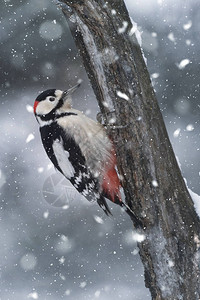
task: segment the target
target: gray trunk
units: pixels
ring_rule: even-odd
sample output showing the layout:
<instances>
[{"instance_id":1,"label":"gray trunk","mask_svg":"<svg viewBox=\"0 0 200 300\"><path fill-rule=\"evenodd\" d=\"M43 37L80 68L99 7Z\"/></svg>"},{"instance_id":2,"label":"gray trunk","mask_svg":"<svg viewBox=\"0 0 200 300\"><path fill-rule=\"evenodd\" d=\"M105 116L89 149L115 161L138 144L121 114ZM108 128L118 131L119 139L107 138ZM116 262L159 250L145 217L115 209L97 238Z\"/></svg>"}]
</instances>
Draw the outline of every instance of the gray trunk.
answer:
<instances>
[{"instance_id":1,"label":"gray trunk","mask_svg":"<svg viewBox=\"0 0 200 300\"><path fill-rule=\"evenodd\" d=\"M146 236L144 241L138 244L142 261L144 265L146 286L150 289L153 299L186 299L191 300L200 299L199 258L200 236L200 223L176 160L150 80L140 47L133 31L132 24L123 0L87 0L71 1L64 0L56 2L63 10L80 53L95 93L109 133L114 143L117 155L118 169L123 178L122 182L127 203L131 206L137 217L142 221L144 228L139 231ZM114 130L109 124L114 121L116 126Z\"/></svg>"}]
</instances>

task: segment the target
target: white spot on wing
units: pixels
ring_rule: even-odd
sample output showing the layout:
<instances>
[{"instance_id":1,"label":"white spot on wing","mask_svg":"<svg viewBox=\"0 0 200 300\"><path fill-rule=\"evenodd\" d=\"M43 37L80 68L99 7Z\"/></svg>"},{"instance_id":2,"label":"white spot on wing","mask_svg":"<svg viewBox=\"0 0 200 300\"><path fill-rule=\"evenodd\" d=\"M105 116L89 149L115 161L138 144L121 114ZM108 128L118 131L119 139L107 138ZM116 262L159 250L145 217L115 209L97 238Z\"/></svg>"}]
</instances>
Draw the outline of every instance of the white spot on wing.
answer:
<instances>
[{"instance_id":1,"label":"white spot on wing","mask_svg":"<svg viewBox=\"0 0 200 300\"><path fill-rule=\"evenodd\" d=\"M86 197L89 193L88 189L86 189L82 191L82 195Z\"/></svg>"},{"instance_id":2,"label":"white spot on wing","mask_svg":"<svg viewBox=\"0 0 200 300\"><path fill-rule=\"evenodd\" d=\"M82 180L82 173L79 173L79 176L75 178L75 182L78 187L79 182L80 184Z\"/></svg>"},{"instance_id":3,"label":"white spot on wing","mask_svg":"<svg viewBox=\"0 0 200 300\"><path fill-rule=\"evenodd\" d=\"M70 178L74 176L75 171L70 161L69 160L69 152L64 150L62 143L58 140L56 140L55 142L54 140L53 147L54 153L55 155L59 166L62 171L67 178Z\"/></svg>"}]
</instances>

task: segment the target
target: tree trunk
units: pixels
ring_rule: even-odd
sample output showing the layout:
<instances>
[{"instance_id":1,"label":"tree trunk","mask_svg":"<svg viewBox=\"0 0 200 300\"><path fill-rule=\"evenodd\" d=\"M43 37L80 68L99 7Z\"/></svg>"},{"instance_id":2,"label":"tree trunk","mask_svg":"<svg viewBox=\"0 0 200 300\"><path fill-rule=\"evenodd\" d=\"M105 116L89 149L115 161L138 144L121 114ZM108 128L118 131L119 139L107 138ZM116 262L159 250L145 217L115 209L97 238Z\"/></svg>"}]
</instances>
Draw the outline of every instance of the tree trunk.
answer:
<instances>
[{"instance_id":1,"label":"tree trunk","mask_svg":"<svg viewBox=\"0 0 200 300\"><path fill-rule=\"evenodd\" d=\"M144 228L140 231L146 238L138 244L141 258L144 265L146 286L150 289L153 299L163 299L167 300L174 299L191 300L200 299L199 259L200 237L200 223L176 160L150 80L140 47L134 33L134 29L123 0L83 0L73 1L63 0L57 2L63 10L80 53L93 88L106 124L115 146L119 171L122 176L122 183L127 202L132 208L138 219L142 221ZM110 124L117 126L111 128Z\"/></svg>"}]
</instances>

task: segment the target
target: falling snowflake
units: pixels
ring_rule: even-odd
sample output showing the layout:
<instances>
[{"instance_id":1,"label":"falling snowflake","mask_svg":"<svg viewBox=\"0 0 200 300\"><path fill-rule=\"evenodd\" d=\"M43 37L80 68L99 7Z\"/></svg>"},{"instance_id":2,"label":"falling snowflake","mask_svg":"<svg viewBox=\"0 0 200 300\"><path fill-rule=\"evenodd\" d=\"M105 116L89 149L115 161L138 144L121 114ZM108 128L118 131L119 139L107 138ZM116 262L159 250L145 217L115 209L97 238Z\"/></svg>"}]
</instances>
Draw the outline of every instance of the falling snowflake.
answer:
<instances>
[{"instance_id":1,"label":"falling snowflake","mask_svg":"<svg viewBox=\"0 0 200 300\"><path fill-rule=\"evenodd\" d=\"M37 259L32 253L28 253L26 254L21 258L20 263L20 264L23 270L24 269L26 271L33 270L35 267L37 263Z\"/></svg>"},{"instance_id":2,"label":"falling snowflake","mask_svg":"<svg viewBox=\"0 0 200 300\"><path fill-rule=\"evenodd\" d=\"M125 32L128 26L128 22L127 21L123 21L123 26L122 27L118 29L118 33L121 34Z\"/></svg>"},{"instance_id":3,"label":"falling snowflake","mask_svg":"<svg viewBox=\"0 0 200 300\"><path fill-rule=\"evenodd\" d=\"M180 70L181 70L185 68L190 62L190 60L188 59L184 59L178 64L177 65Z\"/></svg>"},{"instance_id":4,"label":"falling snowflake","mask_svg":"<svg viewBox=\"0 0 200 300\"><path fill-rule=\"evenodd\" d=\"M40 167L37 169L38 173L42 173L44 170L44 168L42 167Z\"/></svg>"},{"instance_id":5,"label":"falling snowflake","mask_svg":"<svg viewBox=\"0 0 200 300\"><path fill-rule=\"evenodd\" d=\"M134 241L139 243L144 241L146 237L145 236L144 234L140 234L136 232L133 232L132 237Z\"/></svg>"},{"instance_id":6,"label":"falling snowflake","mask_svg":"<svg viewBox=\"0 0 200 300\"><path fill-rule=\"evenodd\" d=\"M104 223L103 219L100 217L95 215L94 218L97 223L102 224Z\"/></svg>"},{"instance_id":7,"label":"falling snowflake","mask_svg":"<svg viewBox=\"0 0 200 300\"><path fill-rule=\"evenodd\" d=\"M155 179L154 181L153 179L152 184L154 187L158 187L158 183Z\"/></svg>"},{"instance_id":8,"label":"falling snowflake","mask_svg":"<svg viewBox=\"0 0 200 300\"><path fill-rule=\"evenodd\" d=\"M97 290L94 295L95 295L95 298L99 298L101 292L99 291L101 290Z\"/></svg>"},{"instance_id":9,"label":"falling snowflake","mask_svg":"<svg viewBox=\"0 0 200 300\"><path fill-rule=\"evenodd\" d=\"M68 296L72 293L71 292L68 288L68 290L66 290L64 294L67 296Z\"/></svg>"},{"instance_id":10,"label":"falling snowflake","mask_svg":"<svg viewBox=\"0 0 200 300\"><path fill-rule=\"evenodd\" d=\"M181 129L179 128L175 130L173 134L173 135L175 138L179 136Z\"/></svg>"},{"instance_id":11,"label":"falling snowflake","mask_svg":"<svg viewBox=\"0 0 200 300\"><path fill-rule=\"evenodd\" d=\"M33 113L33 107L31 105L27 104L26 106L26 110L30 113Z\"/></svg>"},{"instance_id":12,"label":"falling snowflake","mask_svg":"<svg viewBox=\"0 0 200 300\"><path fill-rule=\"evenodd\" d=\"M190 20L191 21L187 21L189 22L183 25L183 29L186 30L190 29L192 25L192 21Z\"/></svg>"},{"instance_id":13,"label":"falling snowflake","mask_svg":"<svg viewBox=\"0 0 200 300\"><path fill-rule=\"evenodd\" d=\"M172 32L168 34L168 39L173 42L177 41L176 40L173 32Z\"/></svg>"},{"instance_id":14,"label":"falling snowflake","mask_svg":"<svg viewBox=\"0 0 200 300\"><path fill-rule=\"evenodd\" d=\"M26 143L28 143L35 138L33 134L29 134L27 138L26 139Z\"/></svg>"},{"instance_id":15,"label":"falling snowflake","mask_svg":"<svg viewBox=\"0 0 200 300\"><path fill-rule=\"evenodd\" d=\"M128 101L129 99L129 98L126 94L121 92L122 91L117 91L117 96L118 96L123 99Z\"/></svg>"},{"instance_id":16,"label":"falling snowflake","mask_svg":"<svg viewBox=\"0 0 200 300\"><path fill-rule=\"evenodd\" d=\"M186 127L186 130L189 131L193 131L194 130L194 126L192 124L188 124Z\"/></svg>"},{"instance_id":17,"label":"falling snowflake","mask_svg":"<svg viewBox=\"0 0 200 300\"><path fill-rule=\"evenodd\" d=\"M47 211L43 213L43 217L46 219L47 219L49 215L49 211Z\"/></svg>"},{"instance_id":18,"label":"falling snowflake","mask_svg":"<svg viewBox=\"0 0 200 300\"><path fill-rule=\"evenodd\" d=\"M38 293L36 292L32 292L34 293L30 293L27 297L27 298L38 299Z\"/></svg>"},{"instance_id":19,"label":"falling snowflake","mask_svg":"<svg viewBox=\"0 0 200 300\"><path fill-rule=\"evenodd\" d=\"M82 288L86 287L87 283L84 281L80 283L80 287Z\"/></svg>"},{"instance_id":20,"label":"falling snowflake","mask_svg":"<svg viewBox=\"0 0 200 300\"><path fill-rule=\"evenodd\" d=\"M39 29L39 33L42 38L48 40L55 40L61 37L63 30L62 31L62 26L57 22L51 21L47 20L48 21L43 22L40 27Z\"/></svg>"},{"instance_id":21,"label":"falling snowflake","mask_svg":"<svg viewBox=\"0 0 200 300\"><path fill-rule=\"evenodd\" d=\"M156 79L161 75L158 73L154 73L152 75L151 73L151 77L154 79Z\"/></svg>"}]
</instances>

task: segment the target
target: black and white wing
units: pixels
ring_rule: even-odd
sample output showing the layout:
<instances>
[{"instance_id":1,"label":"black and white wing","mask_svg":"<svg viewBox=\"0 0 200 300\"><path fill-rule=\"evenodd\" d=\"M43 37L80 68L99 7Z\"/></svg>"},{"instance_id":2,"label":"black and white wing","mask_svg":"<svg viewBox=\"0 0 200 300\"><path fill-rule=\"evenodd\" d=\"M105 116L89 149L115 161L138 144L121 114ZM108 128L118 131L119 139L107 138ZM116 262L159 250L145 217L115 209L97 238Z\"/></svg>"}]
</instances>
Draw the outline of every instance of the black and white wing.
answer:
<instances>
[{"instance_id":1,"label":"black and white wing","mask_svg":"<svg viewBox=\"0 0 200 300\"><path fill-rule=\"evenodd\" d=\"M43 145L45 149L47 154L54 165L73 185L87 200L92 201L97 201L98 203L107 214L111 213L106 202L99 189L99 185L98 178L94 177L86 165L84 157L78 145L72 137L66 135L64 131L54 123L54 124L42 127L40 129Z\"/></svg>"}]
</instances>

